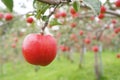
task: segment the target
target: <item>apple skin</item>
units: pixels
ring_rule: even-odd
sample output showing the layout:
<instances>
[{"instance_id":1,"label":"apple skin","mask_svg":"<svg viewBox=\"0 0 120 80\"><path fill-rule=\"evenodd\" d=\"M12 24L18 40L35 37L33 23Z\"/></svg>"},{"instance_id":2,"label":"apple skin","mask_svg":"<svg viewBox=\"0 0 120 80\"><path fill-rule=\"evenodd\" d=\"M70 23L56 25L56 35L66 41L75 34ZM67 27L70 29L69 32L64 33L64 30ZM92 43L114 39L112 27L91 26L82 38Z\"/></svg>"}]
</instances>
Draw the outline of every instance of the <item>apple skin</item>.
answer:
<instances>
[{"instance_id":1,"label":"apple skin","mask_svg":"<svg viewBox=\"0 0 120 80\"><path fill-rule=\"evenodd\" d=\"M53 37L49 35L44 35L32 33L32 34L27 35L24 40L22 46L22 52L24 57L27 62L34 65L47 66L49 64L55 59L57 51L57 43L54 37Z\"/></svg>"},{"instance_id":2,"label":"apple skin","mask_svg":"<svg viewBox=\"0 0 120 80\"><path fill-rule=\"evenodd\" d=\"M6 13L4 17L6 21L11 21L13 19L13 15L10 13Z\"/></svg>"}]
</instances>

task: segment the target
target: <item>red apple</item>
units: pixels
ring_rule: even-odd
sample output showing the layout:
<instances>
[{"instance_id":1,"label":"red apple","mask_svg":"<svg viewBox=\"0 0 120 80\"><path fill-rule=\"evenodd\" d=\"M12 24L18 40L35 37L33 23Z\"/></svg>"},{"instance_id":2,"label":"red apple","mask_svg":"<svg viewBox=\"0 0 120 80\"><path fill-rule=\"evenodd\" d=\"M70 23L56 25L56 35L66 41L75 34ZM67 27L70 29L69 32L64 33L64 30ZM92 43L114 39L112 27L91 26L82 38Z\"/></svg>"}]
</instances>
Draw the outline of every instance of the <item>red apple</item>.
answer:
<instances>
[{"instance_id":1,"label":"red apple","mask_svg":"<svg viewBox=\"0 0 120 80\"><path fill-rule=\"evenodd\" d=\"M100 13L98 16L99 19L102 19L106 16L102 13Z\"/></svg>"},{"instance_id":2,"label":"red apple","mask_svg":"<svg viewBox=\"0 0 120 80\"><path fill-rule=\"evenodd\" d=\"M73 34L70 35L70 39L76 42L78 42L78 40L77 35L73 33Z\"/></svg>"},{"instance_id":3,"label":"red apple","mask_svg":"<svg viewBox=\"0 0 120 80\"><path fill-rule=\"evenodd\" d=\"M79 33L81 36L85 33L81 30L80 29Z\"/></svg>"},{"instance_id":4,"label":"red apple","mask_svg":"<svg viewBox=\"0 0 120 80\"><path fill-rule=\"evenodd\" d=\"M78 25L74 22L72 24L71 22L71 27L74 28Z\"/></svg>"},{"instance_id":5,"label":"red apple","mask_svg":"<svg viewBox=\"0 0 120 80\"><path fill-rule=\"evenodd\" d=\"M67 16L66 12L61 12L60 15L61 17L65 18Z\"/></svg>"},{"instance_id":6,"label":"red apple","mask_svg":"<svg viewBox=\"0 0 120 80\"><path fill-rule=\"evenodd\" d=\"M13 40L14 42L18 42L18 38L16 36Z\"/></svg>"},{"instance_id":7,"label":"red apple","mask_svg":"<svg viewBox=\"0 0 120 80\"><path fill-rule=\"evenodd\" d=\"M91 42L92 41L88 38L87 38L83 41L87 44L90 44Z\"/></svg>"},{"instance_id":8,"label":"red apple","mask_svg":"<svg viewBox=\"0 0 120 80\"><path fill-rule=\"evenodd\" d=\"M67 51L66 46L65 45L61 45L60 48L62 52L63 50L63 52Z\"/></svg>"},{"instance_id":9,"label":"red apple","mask_svg":"<svg viewBox=\"0 0 120 80\"><path fill-rule=\"evenodd\" d=\"M22 49L23 55L26 61L31 64L35 65L46 66L52 62L55 58L57 51L57 44L55 38L50 35L46 35L38 34L32 33L34 34L30 34L26 36L24 40L22 45Z\"/></svg>"},{"instance_id":10,"label":"red apple","mask_svg":"<svg viewBox=\"0 0 120 80\"><path fill-rule=\"evenodd\" d=\"M1 20L4 16L3 13L0 12L0 18Z\"/></svg>"},{"instance_id":11,"label":"red apple","mask_svg":"<svg viewBox=\"0 0 120 80\"><path fill-rule=\"evenodd\" d=\"M120 0L117 0L115 3L116 8L117 7L120 7Z\"/></svg>"},{"instance_id":12,"label":"red apple","mask_svg":"<svg viewBox=\"0 0 120 80\"><path fill-rule=\"evenodd\" d=\"M117 54L116 57L119 58L120 58L120 54Z\"/></svg>"},{"instance_id":13,"label":"red apple","mask_svg":"<svg viewBox=\"0 0 120 80\"><path fill-rule=\"evenodd\" d=\"M4 17L6 21L9 21L13 19L13 15L10 13L6 13Z\"/></svg>"},{"instance_id":14,"label":"red apple","mask_svg":"<svg viewBox=\"0 0 120 80\"><path fill-rule=\"evenodd\" d=\"M63 45L60 46L61 51L65 52L66 51L70 51L70 47Z\"/></svg>"},{"instance_id":15,"label":"red apple","mask_svg":"<svg viewBox=\"0 0 120 80\"><path fill-rule=\"evenodd\" d=\"M73 7L71 7L70 10L71 15L73 15L77 13Z\"/></svg>"},{"instance_id":16,"label":"red apple","mask_svg":"<svg viewBox=\"0 0 120 80\"><path fill-rule=\"evenodd\" d=\"M97 46L93 46L92 49L95 53L99 51L99 47Z\"/></svg>"},{"instance_id":17,"label":"red apple","mask_svg":"<svg viewBox=\"0 0 120 80\"><path fill-rule=\"evenodd\" d=\"M80 15L77 13L73 14L72 15L73 18L76 18Z\"/></svg>"},{"instance_id":18,"label":"red apple","mask_svg":"<svg viewBox=\"0 0 120 80\"><path fill-rule=\"evenodd\" d=\"M93 36L93 39L96 40L97 39L96 36Z\"/></svg>"},{"instance_id":19,"label":"red apple","mask_svg":"<svg viewBox=\"0 0 120 80\"><path fill-rule=\"evenodd\" d=\"M14 43L10 46L13 48L16 48L16 43Z\"/></svg>"},{"instance_id":20,"label":"red apple","mask_svg":"<svg viewBox=\"0 0 120 80\"><path fill-rule=\"evenodd\" d=\"M101 6L100 11L100 13L105 13L106 11L106 7L105 6Z\"/></svg>"},{"instance_id":21,"label":"red apple","mask_svg":"<svg viewBox=\"0 0 120 80\"><path fill-rule=\"evenodd\" d=\"M32 21L34 21L32 17L29 17L26 19L27 23L31 23L30 24L34 22Z\"/></svg>"},{"instance_id":22,"label":"red apple","mask_svg":"<svg viewBox=\"0 0 120 80\"><path fill-rule=\"evenodd\" d=\"M93 21L95 18L94 16L91 16L90 19L91 20Z\"/></svg>"},{"instance_id":23,"label":"red apple","mask_svg":"<svg viewBox=\"0 0 120 80\"><path fill-rule=\"evenodd\" d=\"M120 32L120 26L119 28L115 28L114 31L116 34Z\"/></svg>"},{"instance_id":24,"label":"red apple","mask_svg":"<svg viewBox=\"0 0 120 80\"><path fill-rule=\"evenodd\" d=\"M118 23L117 22L117 20L116 19L112 19L111 23L112 22L114 24Z\"/></svg>"},{"instance_id":25,"label":"red apple","mask_svg":"<svg viewBox=\"0 0 120 80\"><path fill-rule=\"evenodd\" d=\"M70 35L71 40L75 40L77 38L76 33L75 35L74 33Z\"/></svg>"},{"instance_id":26,"label":"red apple","mask_svg":"<svg viewBox=\"0 0 120 80\"><path fill-rule=\"evenodd\" d=\"M58 18L56 19L60 18L61 14L60 16L60 13L56 13L54 14L55 18Z\"/></svg>"}]
</instances>

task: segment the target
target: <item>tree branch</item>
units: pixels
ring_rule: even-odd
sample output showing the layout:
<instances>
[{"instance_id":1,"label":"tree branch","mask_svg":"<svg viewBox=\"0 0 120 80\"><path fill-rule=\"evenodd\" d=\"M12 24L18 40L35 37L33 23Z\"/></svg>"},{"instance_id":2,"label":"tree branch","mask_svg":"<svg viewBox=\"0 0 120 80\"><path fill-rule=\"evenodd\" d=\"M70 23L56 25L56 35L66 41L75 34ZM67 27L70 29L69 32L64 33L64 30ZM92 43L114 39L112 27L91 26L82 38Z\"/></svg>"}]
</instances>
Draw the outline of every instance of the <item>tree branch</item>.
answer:
<instances>
[{"instance_id":1,"label":"tree branch","mask_svg":"<svg viewBox=\"0 0 120 80\"><path fill-rule=\"evenodd\" d=\"M47 27L49 20L52 15L52 13L53 15L56 9L59 5L59 4L55 6L53 11L48 15L48 18L45 23L43 27L42 28L42 32L41 33L43 34L46 27Z\"/></svg>"},{"instance_id":2,"label":"tree branch","mask_svg":"<svg viewBox=\"0 0 120 80\"><path fill-rule=\"evenodd\" d=\"M52 5L57 5L61 3L64 3L71 2L71 0L37 0L37 1L45 3Z\"/></svg>"},{"instance_id":3,"label":"tree branch","mask_svg":"<svg viewBox=\"0 0 120 80\"><path fill-rule=\"evenodd\" d=\"M116 12L112 10L107 10L106 13L113 15L120 17L120 13Z\"/></svg>"}]
</instances>

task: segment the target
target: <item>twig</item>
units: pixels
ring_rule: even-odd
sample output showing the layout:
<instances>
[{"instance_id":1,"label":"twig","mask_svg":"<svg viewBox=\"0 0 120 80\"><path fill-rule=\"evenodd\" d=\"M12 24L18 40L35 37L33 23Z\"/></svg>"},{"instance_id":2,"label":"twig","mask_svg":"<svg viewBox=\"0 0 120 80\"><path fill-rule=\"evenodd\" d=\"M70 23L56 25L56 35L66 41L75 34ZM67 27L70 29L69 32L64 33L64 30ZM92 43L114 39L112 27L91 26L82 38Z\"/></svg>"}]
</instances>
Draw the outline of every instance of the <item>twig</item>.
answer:
<instances>
[{"instance_id":1,"label":"twig","mask_svg":"<svg viewBox=\"0 0 120 80\"><path fill-rule=\"evenodd\" d=\"M112 10L107 10L106 13L113 15L120 17L120 13L116 12Z\"/></svg>"},{"instance_id":2,"label":"twig","mask_svg":"<svg viewBox=\"0 0 120 80\"><path fill-rule=\"evenodd\" d=\"M54 13L56 9L59 5L59 4L55 6L53 11L48 15L48 18L45 23L43 27L42 28L42 32L41 33L43 34L45 29L47 26L50 18Z\"/></svg>"},{"instance_id":3,"label":"twig","mask_svg":"<svg viewBox=\"0 0 120 80\"><path fill-rule=\"evenodd\" d=\"M70 0L36 0L40 2L41 2L52 5L57 5L61 3L67 3L72 1Z\"/></svg>"}]
</instances>

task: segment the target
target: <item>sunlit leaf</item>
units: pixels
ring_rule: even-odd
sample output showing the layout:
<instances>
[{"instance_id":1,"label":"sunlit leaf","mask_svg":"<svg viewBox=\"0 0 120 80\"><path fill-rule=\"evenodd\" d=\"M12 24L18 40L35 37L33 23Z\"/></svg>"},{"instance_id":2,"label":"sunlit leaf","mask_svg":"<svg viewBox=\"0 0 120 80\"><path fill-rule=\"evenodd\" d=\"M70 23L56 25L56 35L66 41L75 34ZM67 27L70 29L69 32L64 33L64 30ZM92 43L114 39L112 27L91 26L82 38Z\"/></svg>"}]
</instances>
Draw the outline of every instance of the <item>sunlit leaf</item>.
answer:
<instances>
[{"instance_id":1,"label":"sunlit leaf","mask_svg":"<svg viewBox=\"0 0 120 80\"><path fill-rule=\"evenodd\" d=\"M101 2L98 0L83 0L85 4L91 8L95 13L97 16L100 12Z\"/></svg>"},{"instance_id":2,"label":"sunlit leaf","mask_svg":"<svg viewBox=\"0 0 120 80\"><path fill-rule=\"evenodd\" d=\"M2 1L7 8L12 12L13 10L13 0L2 0Z\"/></svg>"}]
</instances>

